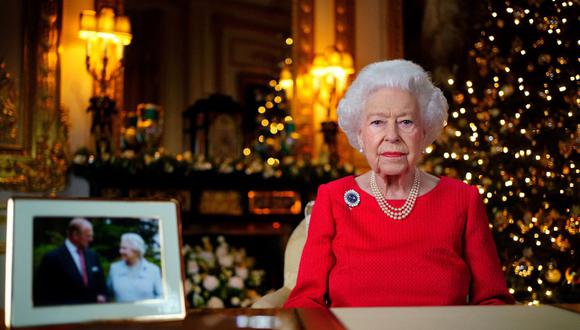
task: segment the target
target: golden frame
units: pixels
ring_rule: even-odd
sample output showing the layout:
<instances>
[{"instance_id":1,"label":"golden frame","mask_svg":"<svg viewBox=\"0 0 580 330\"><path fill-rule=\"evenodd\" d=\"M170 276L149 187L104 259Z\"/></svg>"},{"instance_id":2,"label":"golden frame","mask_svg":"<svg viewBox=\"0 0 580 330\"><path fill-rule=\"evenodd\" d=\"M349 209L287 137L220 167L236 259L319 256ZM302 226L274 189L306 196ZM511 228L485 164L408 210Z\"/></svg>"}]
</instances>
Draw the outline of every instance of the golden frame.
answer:
<instances>
[{"instance_id":1,"label":"golden frame","mask_svg":"<svg viewBox=\"0 0 580 330\"><path fill-rule=\"evenodd\" d=\"M14 105L14 111L10 113L13 121L14 139L7 141L0 141L0 189L7 190L45 192L53 193L65 187L67 167L66 151L67 139L67 118L60 105L60 62L58 49L60 42L62 19L62 0L27 0L20 3L21 26L15 29L22 37L22 49L18 50L21 60L20 79L11 92L0 94L0 105L10 103ZM11 76L3 65L0 73Z\"/></svg>"}]
</instances>

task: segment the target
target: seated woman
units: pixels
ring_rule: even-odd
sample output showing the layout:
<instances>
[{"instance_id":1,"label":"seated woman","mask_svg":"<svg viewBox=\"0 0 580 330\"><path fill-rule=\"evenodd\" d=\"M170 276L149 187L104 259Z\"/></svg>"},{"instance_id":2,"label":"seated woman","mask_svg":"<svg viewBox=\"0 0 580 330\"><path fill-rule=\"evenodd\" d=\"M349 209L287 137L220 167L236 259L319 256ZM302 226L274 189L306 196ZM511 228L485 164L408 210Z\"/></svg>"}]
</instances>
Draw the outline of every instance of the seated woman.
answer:
<instances>
[{"instance_id":1,"label":"seated woman","mask_svg":"<svg viewBox=\"0 0 580 330\"><path fill-rule=\"evenodd\" d=\"M107 284L110 293L115 302L130 302L139 300L161 298L163 294L162 291L160 267L146 260L144 257L146 250L145 242L140 235L133 233L126 233L121 236L121 240L119 252L122 260L115 262L111 265L108 277Z\"/></svg>"},{"instance_id":2,"label":"seated woman","mask_svg":"<svg viewBox=\"0 0 580 330\"><path fill-rule=\"evenodd\" d=\"M447 118L448 105L441 91L433 85L425 70L413 63L402 59L371 64L362 70L339 104L338 114L340 127L346 134L351 145L364 154L371 170L357 177L349 176L320 186L311 218L308 235L301 261L296 285L284 307L412 306L480 304L512 304L514 300L507 290L484 207L477 188L447 177L436 177L417 168L423 152L441 132Z\"/></svg>"}]
</instances>

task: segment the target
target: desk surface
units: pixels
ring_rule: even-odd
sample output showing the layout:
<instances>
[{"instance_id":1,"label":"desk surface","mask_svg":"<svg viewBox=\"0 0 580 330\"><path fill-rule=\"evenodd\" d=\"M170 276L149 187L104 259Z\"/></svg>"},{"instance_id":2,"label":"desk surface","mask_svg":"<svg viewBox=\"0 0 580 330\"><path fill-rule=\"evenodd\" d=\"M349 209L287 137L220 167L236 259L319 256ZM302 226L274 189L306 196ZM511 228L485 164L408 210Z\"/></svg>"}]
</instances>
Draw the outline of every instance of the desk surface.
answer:
<instances>
[{"instance_id":1,"label":"desk surface","mask_svg":"<svg viewBox=\"0 0 580 330\"><path fill-rule=\"evenodd\" d=\"M98 329L123 330L157 329L178 330L185 329L208 330L235 329L264 329L307 330L313 329L336 330L368 330L379 329L383 330L394 329L410 330L441 329L451 330L458 329L490 329L505 330L522 329L528 330L543 329L563 330L580 329L580 313L552 306L543 305L538 307L518 306L469 306L423 307L361 308L305 309L202 309L190 310L184 320L168 322L102 322L86 324L59 325L36 328L46 330ZM570 309L578 309L578 305L565 306Z\"/></svg>"},{"instance_id":2,"label":"desk surface","mask_svg":"<svg viewBox=\"0 0 580 330\"><path fill-rule=\"evenodd\" d=\"M523 305L512 305L508 306L458 306L436 307L403 307L381 308L332 308L331 310L348 330L371 330L376 329L387 330L391 329L404 330L435 329L444 329L448 330L463 329L477 330L481 329L508 330L519 329L532 330L539 329L576 330L580 329L580 313L552 306L543 305L535 307L531 307Z\"/></svg>"},{"instance_id":3,"label":"desk surface","mask_svg":"<svg viewBox=\"0 0 580 330\"><path fill-rule=\"evenodd\" d=\"M20 330L31 329L54 330L74 330L78 329L89 330L148 330L152 329L175 330L193 329L198 330L260 329L309 330L346 330L329 309L315 309L195 309L189 310L185 319L178 321L146 321L140 322L118 321L108 321L77 324L54 325L38 327L32 327L16 328ZM0 329L5 330L4 324Z\"/></svg>"}]
</instances>

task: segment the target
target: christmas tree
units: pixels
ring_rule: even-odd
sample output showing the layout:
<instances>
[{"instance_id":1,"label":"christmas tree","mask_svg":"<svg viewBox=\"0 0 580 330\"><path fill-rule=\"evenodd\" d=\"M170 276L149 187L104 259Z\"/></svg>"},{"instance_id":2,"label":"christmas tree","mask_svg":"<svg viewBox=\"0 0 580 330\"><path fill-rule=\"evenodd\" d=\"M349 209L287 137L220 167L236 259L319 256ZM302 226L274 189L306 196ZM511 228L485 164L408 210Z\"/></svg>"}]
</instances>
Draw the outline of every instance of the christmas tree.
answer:
<instances>
[{"instance_id":1,"label":"christmas tree","mask_svg":"<svg viewBox=\"0 0 580 330\"><path fill-rule=\"evenodd\" d=\"M297 137L293 120L290 114L285 90L282 87L276 80L271 80L268 87L255 90L256 114L256 128L257 138L253 144L254 151L258 155L270 165L277 165L284 156L292 155ZM248 156L253 152L247 147L244 151L244 155Z\"/></svg>"},{"instance_id":2,"label":"christmas tree","mask_svg":"<svg viewBox=\"0 0 580 330\"><path fill-rule=\"evenodd\" d=\"M468 62L461 71L448 78L446 92L450 102L449 118L443 139L426 150L431 154L427 166L437 174L453 176L479 187L488 211L492 228L510 291L518 301L532 304L562 302L580 302L580 260L579 256L580 224L578 151L580 126L577 119L580 102L580 76L579 63L580 45L578 39L578 1L528 0L491 0L488 5L488 13L477 39L469 53Z\"/></svg>"},{"instance_id":3,"label":"christmas tree","mask_svg":"<svg viewBox=\"0 0 580 330\"><path fill-rule=\"evenodd\" d=\"M293 91L293 83L291 69L293 62L290 56L292 50L293 38L285 38L284 53L287 53L283 61L279 62L280 76L278 80L270 80L268 86L261 86L254 89L252 100L253 106L257 112L255 116L256 120L256 138L252 144L252 148L245 148L243 152L245 156L256 155L267 162L268 165L273 166L279 165L281 160L285 157L293 155L295 151L296 142L298 138L294 121L290 113L290 101Z\"/></svg>"}]
</instances>

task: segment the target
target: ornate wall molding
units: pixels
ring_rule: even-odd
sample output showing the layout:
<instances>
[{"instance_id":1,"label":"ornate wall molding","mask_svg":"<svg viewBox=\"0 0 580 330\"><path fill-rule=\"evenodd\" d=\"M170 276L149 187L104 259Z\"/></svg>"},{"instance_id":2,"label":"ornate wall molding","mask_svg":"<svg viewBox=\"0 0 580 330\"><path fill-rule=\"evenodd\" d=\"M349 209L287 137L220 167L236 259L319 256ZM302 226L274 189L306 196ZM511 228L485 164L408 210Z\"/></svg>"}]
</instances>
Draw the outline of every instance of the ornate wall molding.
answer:
<instances>
[{"instance_id":1,"label":"ornate wall molding","mask_svg":"<svg viewBox=\"0 0 580 330\"><path fill-rule=\"evenodd\" d=\"M6 66L6 62L0 59L0 149L9 150L18 149L22 143L19 132L19 124L22 120L19 108L19 104L18 95L13 74L8 71Z\"/></svg>"},{"instance_id":2,"label":"ornate wall molding","mask_svg":"<svg viewBox=\"0 0 580 330\"><path fill-rule=\"evenodd\" d=\"M0 155L0 189L9 190L54 192L63 188L65 184L67 168L66 149L68 123L67 115L60 107L60 64L58 48L60 41L62 18L62 0L23 1L22 12L25 18L23 22L23 50L16 50L21 52L23 58L22 65L21 104L22 115L30 118L30 122L17 127L31 142L18 153L2 151Z\"/></svg>"},{"instance_id":3,"label":"ornate wall molding","mask_svg":"<svg viewBox=\"0 0 580 330\"><path fill-rule=\"evenodd\" d=\"M310 67L314 57L314 0L293 0L292 21L292 27L294 43L294 70L296 97L293 102L292 107L292 113L297 124L297 131L300 136L300 140L298 153L304 155L308 155L312 154L314 137L316 129L313 125L313 95L307 92L312 90L312 83L309 76Z\"/></svg>"},{"instance_id":4,"label":"ornate wall molding","mask_svg":"<svg viewBox=\"0 0 580 330\"><path fill-rule=\"evenodd\" d=\"M381 2L383 7L382 10L386 19L385 34L384 44L385 42L385 54L388 59L403 58L404 54L404 41L403 18L403 0L390 0L388 1Z\"/></svg>"},{"instance_id":5,"label":"ornate wall molding","mask_svg":"<svg viewBox=\"0 0 580 330\"><path fill-rule=\"evenodd\" d=\"M349 52L354 58L355 52L355 7L354 0L335 0L335 45L338 50L342 52Z\"/></svg>"}]
</instances>

